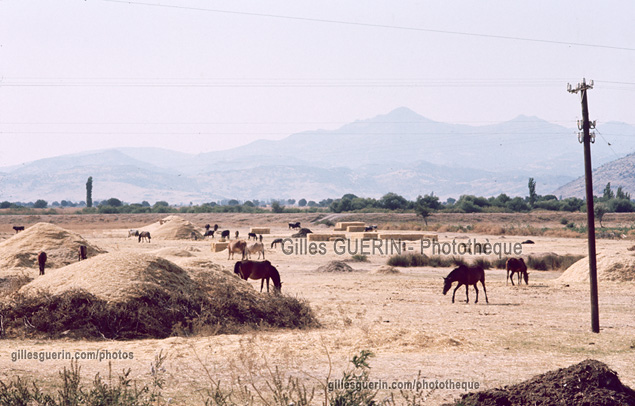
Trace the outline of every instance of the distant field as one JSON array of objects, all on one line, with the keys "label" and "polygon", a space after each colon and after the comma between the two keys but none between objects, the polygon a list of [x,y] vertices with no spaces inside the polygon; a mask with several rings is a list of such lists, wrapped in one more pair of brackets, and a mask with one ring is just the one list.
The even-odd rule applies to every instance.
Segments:
[{"label": "distant field", "polygon": [[[313,404],[323,404],[325,382],[341,378],[352,356],[368,349],[376,355],[369,359],[371,378],[387,382],[413,380],[419,373],[427,380],[477,381],[483,389],[513,384],[552,369],[568,366],[588,358],[600,360],[618,372],[623,383],[635,388],[635,317],[635,282],[600,283],[600,334],[591,334],[588,285],[558,282],[561,271],[530,271],[530,286],[505,285],[505,270],[486,270],[487,305],[481,289],[478,304],[474,304],[474,290],[470,288],[470,304],[465,304],[465,288],[456,291],[456,303],[442,293],[443,278],[452,268],[397,267],[397,273],[381,272],[390,255],[371,253],[361,260],[347,262],[354,272],[317,272],[317,268],[334,260],[352,260],[353,252],[338,255],[327,241],[325,254],[283,253],[281,248],[270,248],[273,239],[289,237],[293,232],[286,223],[299,221],[316,233],[332,231],[333,227],[311,221],[362,221],[390,230],[437,230],[440,243],[467,238],[511,244],[531,238],[536,244],[523,246],[523,255],[545,253],[585,255],[587,247],[583,235],[570,238],[553,235],[515,235],[500,233],[500,229],[564,229],[561,219],[580,224],[586,221],[585,213],[537,213],[525,214],[438,214],[431,217],[428,228],[413,214],[177,214],[201,228],[209,222],[246,237],[250,227],[271,227],[271,234],[263,235],[267,258],[280,270],[284,292],[308,300],[322,326],[307,330],[284,330],[268,329],[240,334],[218,335],[123,341],[99,340],[3,340],[0,352],[0,380],[6,382],[15,376],[36,379],[45,386],[58,386],[58,371],[69,365],[67,361],[11,360],[11,354],[19,350],[42,351],[83,351],[100,350],[132,352],[134,359],[112,361],[113,374],[131,368],[131,378],[147,384],[152,378],[150,366],[161,350],[166,355],[164,395],[177,404],[203,404],[215,382],[238,392],[238,376],[255,394],[257,388],[267,399],[272,395],[267,385],[276,366],[284,377],[296,377],[310,388],[316,388]],[[12,225],[29,225],[46,221],[78,233],[92,244],[110,252],[165,253],[165,258],[176,263],[185,260],[171,256],[170,252],[189,252],[195,260],[217,264],[231,271],[235,262],[227,259],[227,251],[212,253],[209,240],[154,240],[141,244],[134,238],[127,238],[127,230],[153,224],[168,214],[66,215],[44,216],[0,216],[0,242],[14,236]],[[631,235],[621,238],[597,240],[599,253],[630,253]],[[108,362],[79,361],[83,378],[89,383],[97,373],[108,378]],[[628,227],[635,223],[635,214],[606,214],[603,224],[609,227]],[[429,405],[453,400],[463,390],[434,390],[428,397]],[[407,242],[407,248],[415,252],[421,248],[418,242]],[[25,270],[28,277],[37,278],[37,268]],[[396,404],[405,404],[398,391],[394,391]],[[258,292],[261,281],[248,281]],[[16,271],[1,269],[0,278]],[[383,390],[377,400],[389,395]]]}]

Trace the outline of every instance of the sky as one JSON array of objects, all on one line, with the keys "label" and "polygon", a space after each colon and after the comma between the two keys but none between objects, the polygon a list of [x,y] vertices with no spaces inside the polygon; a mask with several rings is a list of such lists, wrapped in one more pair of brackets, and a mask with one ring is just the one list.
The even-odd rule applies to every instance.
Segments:
[{"label": "sky", "polygon": [[386,0],[345,1],[163,0],[131,1],[109,0],[0,0],[0,168],[57,155],[114,147],[158,147],[193,153],[227,149],[261,139],[280,139],[299,131],[338,128],[346,123],[375,116],[405,106],[430,119],[443,122],[485,125],[510,120],[520,115],[535,116],[573,129],[581,116],[580,97],[567,92],[568,82],[575,86],[584,78],[595,81],[589,93],[590,118],[599,122],[620,121],[635,125],[635,23],[635,2],[610,0],[599,3],[586,0],[549,1],[469,0],[398,1]]}]

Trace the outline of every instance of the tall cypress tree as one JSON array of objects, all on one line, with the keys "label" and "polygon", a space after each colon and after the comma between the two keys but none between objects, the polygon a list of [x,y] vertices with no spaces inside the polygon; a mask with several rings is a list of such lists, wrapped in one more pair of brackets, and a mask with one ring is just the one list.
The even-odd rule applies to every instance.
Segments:
[{"label": "tall cypress tree", "polygon": [[92,176],[90,176],[87,181],[86,186],[86,204],[88,208],[92,207]]}]

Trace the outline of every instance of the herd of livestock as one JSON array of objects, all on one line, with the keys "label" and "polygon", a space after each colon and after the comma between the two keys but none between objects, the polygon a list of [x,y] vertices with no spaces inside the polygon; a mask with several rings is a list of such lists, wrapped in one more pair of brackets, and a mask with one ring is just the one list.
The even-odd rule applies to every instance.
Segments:
[{"label": "herd of livestock", "polygon": [[[269,292],[269,280],[273,279],[275,291],[280,292],[282,283],[278,271],[269,261],[265,260],[265,248],[263,242],[263,236],[250,232],[247,241],[239,239],[239,231],[235,231],[235,239],[228,242],[228,259],[233,259],[234,254],[242,254],[241,260],[234,265],[234,272],[243,279],[261,279],[261,293],[266,280],[267,286]],[[461,265],[449,273],[444,279],[443,295],[447,293],[454,282],[458,282],[452,294],[452,304],[455,300],[455,292],[464,284],[466,288],[466,302],[469,302],[468,286],[474,286],[476,293],[475,303],[478,302],[479,291],[477,285],[478,281],[482,285],[486,300],[488,304],[487,292],[485,286],[485,271],[480,265],[473,266]],[[506,263],[506,284],[509,279],[514,286],[513,276],[516,272],[519,286],[523,279],[528,286],[528,277],[527,266],[522,258],[509,258]],[[150,243],[151,239],[150,232],[131,229],[128,233],[128,237],[137,237],[139,242],[145,241]],[[47,258],[47,253],[42,251],[38,254],[37,259],[40,275],[44,275]],[[216,223],[213,227],[206,223],[204,237],[214,238],[214,233],[220,228]],[[87,259],[87,246],[81,245],[78,250],[78,261]],[[290,229],[301,229],[301,222],[288,223]],[[262,255],[263,262],[250,261],[250,256],[257,253],[259,260]],[[230,230],[223,230],[220,237],[229,240]],[[273,248],[283,240],[279,238],[272,241],[271,247]],[[24,226],[12,226],[16,233],[24,230]],[[375,231],[377,226],[368,226],[366,231]],[[197,239],[196,233],[192,232],[192,238]],[[250,243],[251,238],[255,241]]]}]

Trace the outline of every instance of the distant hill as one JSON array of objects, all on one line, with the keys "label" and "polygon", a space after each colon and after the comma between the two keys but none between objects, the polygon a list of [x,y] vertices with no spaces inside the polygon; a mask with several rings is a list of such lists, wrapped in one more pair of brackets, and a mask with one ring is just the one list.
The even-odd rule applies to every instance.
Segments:
[{"label": "distant hill", "polygon": [[[99,200],[116,197],[126,202],[166,200],[171,203],[200,203],[225,199],[259,199],[302,198],[317,200],[329,197],[336,198],[348,193],[377,198],[390,191],[411,198],[433,192],[442,199],[468,194],[488,196],[501,194],[526,196],[528,177],[536,178],[538,194],[548,194],[583,174],[582,148],[577,140],[576,131],[534,117],[520,116],[507,122],[481,126],[456,125],[432,121],[402,106],[387,114],[353,122],[334,130],[316,130],[293,134],[279,141],[260,140],[231,150],[201,153],[195,155],[155,148],[125,148],[95,151],[40,160],[9,168],[0,168],[0,200],[33,201],[42,198],[50,202],[64,200],[80,201],[85,199],[85,181],[91,175],[94,181],[93,198]],[[597,126],[599,131],[613,146],[601,140],[593,145],[594,165],[601,165],[635,151],[635,127],[620,123],[609,123]]]},{"label": "distant hill", "polygon": [[[614,192],[621,186],[623,190],[633,196],[635,196],[635,154],[630,154],[625,157],[616,160],[603,165],[593,171],[593,183],[594,195],[601,196],[607,183],[611,182],[611,187]],[[573,196],[581,198],[585,196],[585,178],[582,176],[572,181],[557,189],[554,193],[558,196],[568,197]]]}]

